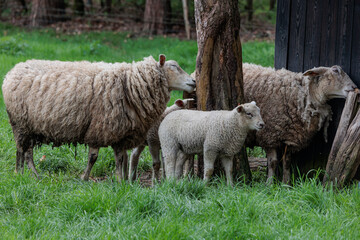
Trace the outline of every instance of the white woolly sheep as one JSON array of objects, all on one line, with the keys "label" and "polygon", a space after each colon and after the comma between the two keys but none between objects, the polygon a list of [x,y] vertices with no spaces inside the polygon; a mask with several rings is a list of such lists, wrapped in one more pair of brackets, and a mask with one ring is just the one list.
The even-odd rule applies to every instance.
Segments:
[{"label": "white woolly sheep", "polygon": [[272,182],[278,163],[277,150],[283,150],[287,147],[285,159],[283,161],[283,183],[289,183],[290,179],[290,155],[306,146],[317,131],[318,131],[324,126],[325,139],[329,121],[331,120],[332,112],[330,106],[326,103],[329,99],[338,98],[346,98],[348,92],[354,90],[356,86],[345,72],[339,66],[314,68],[309,70],[304,73],[295,73],[284,69],[278,70],[253,64],[249,64],[243,63],[243,70],[245,101],[256,101],[261,110],[261,114],[266,124],[264,130],[256,132],[256,137],[250,134],[247,142],[251,145],[259,145],[266,151],[268,162],[268,183]]},{"label": "white woolly sheep", "polygon": [[136,180],[138,162],[141,153],[144,149],[147,144],[149,147],[149,151],[152,157],[153,163],[153,170],[152,181],[158,180],[160,177],[160,173],[161,161],[159,157],[160,149],[160,142],[158,134],[158,129],[161,122],[169,113],[183,109],[187,108],[190,102],[195,99],[183,99],[185,100],[178,99],[172,106],[168,107],[162,115],[160,119],[150,128],[147,134],[145,143],[140,145],[133,150],[130,157],[129,180]]},{"label": "white woolly sheep", "polygon": [[246,104],[240,105],[231,111],[209,111],[181,110],[173,112],[166,116],[160,125],[159,130],[159,135],[165,166],[166,178],[178,178],[182,175],[184,162],[190,155],[197,154],[204,154],[204,180],[208,181],[213,173],[215,159],[220,158],[224,167],[228,184],[232,184],[232,163],[233,156],[241,150],[247,135],[250,130],[258,130],[263,128],[264,124],[260,114],[260,110],[254,101]]},{"label": "white woolly sheep", "polygon": [[92,150],[101,147],[112,146],[115,154],[116,166],[116,172],[120,181],[124,176],[122,170],[127,161],[126,149],[130,149],[137,146],[143,142],[147,131],[159,118],[164,111],[170,96],[169,90],[173,89],[184,90],[190,92],[195,88],[195,82],[188,74],[183,71],[175,61],[165,61],[165,55],[160,55],[159,62],[155,61],[153,57],[146,57],[143,61],[130,63],[113,63],[70,62],[35,60],[29,60],[18,64],[6,75],[2,87],[5,104],[13,131],[17,149],[16,158],[16,172],[23,171],[24,160],[37,176],[38,175],[33,162],[33,147],[40,144],[53,142],[54,146],[71,143],[75,144],[79,143],[89,145],[90,149],[89,158],[89,163],[95,162],[97,154],[93,154]]}]

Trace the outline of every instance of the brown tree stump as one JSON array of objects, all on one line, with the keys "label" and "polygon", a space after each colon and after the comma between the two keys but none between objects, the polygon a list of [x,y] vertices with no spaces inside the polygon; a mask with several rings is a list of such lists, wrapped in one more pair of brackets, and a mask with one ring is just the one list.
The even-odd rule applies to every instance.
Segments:
[{"label": "brown tree stump", "polygon": [[340,121],[326,167],[326,174],[324,177],[323,183],[333,182],[340,187],[349,182],[355,175],[360,163],[360,112],[358,100],[359,100],[359,91],[357,88],[354,92],[350,92],[345,104]]}]

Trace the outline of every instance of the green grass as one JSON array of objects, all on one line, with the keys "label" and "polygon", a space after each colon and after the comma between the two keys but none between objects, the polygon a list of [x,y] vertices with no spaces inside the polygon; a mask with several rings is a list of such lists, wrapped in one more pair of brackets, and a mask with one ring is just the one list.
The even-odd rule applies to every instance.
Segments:
[{"label": "green grass", "polygon": [[[279,185],[267,186],[261,181],[254,181],[250,186],[240,183],[233,187],[226,186],[223,178],[217,179],[209,186],[196,179],[185,179],[177,183],[165,182],[153,188],[145,188],[136,183],[115,183],[113,154],[110,148],[102,148],[91,175],[100,177],[107,176],[106,180],[97,183],[79,181],[79,175],[86,165],[87,148],[83,146],[76,146],[77,158],[74,160],[75,146],[64,146],[57,148],[45,146],[35,150],[35,163],[41,175],[41,180],[34,179],[27,169],[24,175],[14,175],[16,150],[2,97],[0,95],[0,227],[1,239],[290,239],[359,239],[360,213],[360,189],[354,184],[345,189],[336,191],[323,189],[318,179],[303,179],[295,182],[293,187]],[[33,58],[48,59],[105,61],[107,62],[139,60],[148,55],[157,56],[161,53],[165,53],[169,59],[176,59],[185,70],[190,73],[194,70],[197,47],[195,41],[181,41],[177,39],[159,37],[152,40],[144,38],[128,39],[125,34],[103,33],[90,33],[73,36],[58,35],[49,30],[33,31],[25,31],[0,24],[0,73],[1,82],[7,72],[18,62]],[[267,66],[273,66],[274,50],[274,43],[268,42],[243,43],[243,60]],[[140,161],[140,169],[149,169],[151,165],[151,157],[146,149]],[[173,92],[172,101],[181,97],[181,92]],[[263,155],[262,149],[255,149],[253,155]],[[263,180],[262,174],[256,174],[254,178]],[[47,155],[45,161],[39,161],[43,155]]]}]

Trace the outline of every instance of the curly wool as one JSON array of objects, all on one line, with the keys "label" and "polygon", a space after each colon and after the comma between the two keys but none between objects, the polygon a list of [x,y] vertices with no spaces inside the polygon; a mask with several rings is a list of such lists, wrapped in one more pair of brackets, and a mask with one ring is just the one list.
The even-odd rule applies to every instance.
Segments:
[{"label": "curly wool", "polygon": [[324,134],[326,139],[327,128],[332,115],[331,107],[327,104],[319,103],[311,90],[311,84],[308,77],[304,77],[302,73],[295,73],[284,69],[278,70],[253,64],[243,63],[243,72],[245,101],[255,101],[261,110],[261,115],[265,123],[265,129],[256,133],[256,142],[265,149],[282,147],[284,143],[292,148],[290,150],[297,151],[309,144],[311,138],[324,126]]},{"label": "curly wool", "polygon": [[16,140],[21,145],[28,145],[33,146],[37,144],[53,142],[55,146],[67,143],[84,143],[94,147],[100,147],[122,145],[123,149],[130,149],[142,143],[148,130],[158,119],[164,111],[170,97],[167,79],[157,63],[151,56],[139,62],[127,63],[93,63],[85,61],[77,62],[71,62],[32,60],[17,64],[6,76],[2,87],[5,102]]}]

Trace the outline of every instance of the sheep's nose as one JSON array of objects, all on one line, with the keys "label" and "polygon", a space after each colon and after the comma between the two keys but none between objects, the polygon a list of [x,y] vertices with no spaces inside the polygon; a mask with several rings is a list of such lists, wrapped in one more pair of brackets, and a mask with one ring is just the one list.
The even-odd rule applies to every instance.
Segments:
[{"label": "sheep's nose", "polygon": [[261,129],[264,128],[265,124],[264,123],[260,123],[259,125]]},{"label": "sheep's nose", "polygon": [[194,79],[191,81],[194,81],[192,82],[196,84],[196,82]]}]

